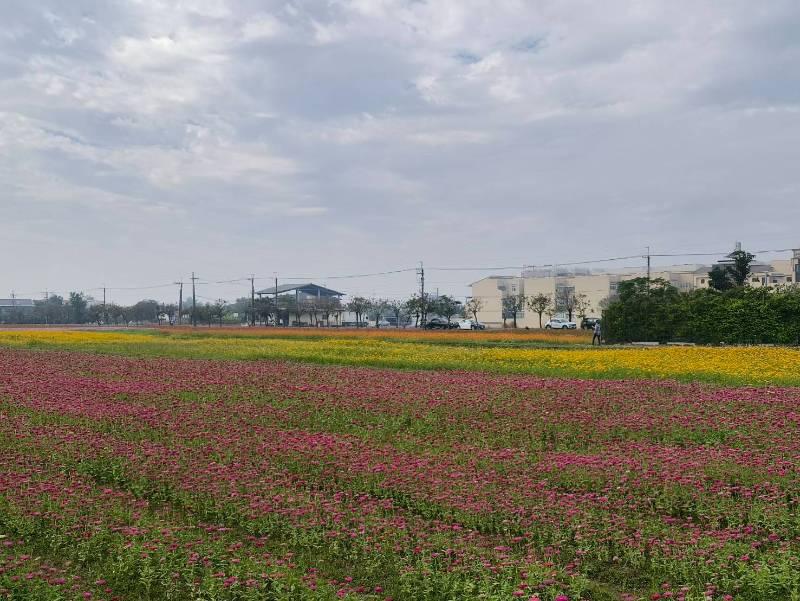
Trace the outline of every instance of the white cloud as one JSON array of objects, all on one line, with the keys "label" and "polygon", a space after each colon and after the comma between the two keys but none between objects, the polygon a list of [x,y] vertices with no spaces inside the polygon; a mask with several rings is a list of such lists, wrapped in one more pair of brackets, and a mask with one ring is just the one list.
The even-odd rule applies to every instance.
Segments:
[{"label": "white cloud", "polygon": [[[313,262],[323,273],[395,265],[409,246],[419,257],[444,263],[479,263],[627,254],[633,246],[706,246],[746,237],[747,226],[734,218],[754,205],[779,218],[754,244],[795,244],[797,139],[800,134],[800,8],[794,0],[712,2],[645,0],[543,0],[442,0],[427,3],[402,0],[271,1],[227,0],[125,0],[113,3],[43,0],[37,3],[14,1],[0,4],[0,169],[0,217],[11,231],[35,222],[38,236],[58,242],[65,232],[103,223],[97,236],[112,261],[122,262],[120,240],[133,240],[127,225],[180,214],[172,233],[155,228],[148,243],[223,264],[262,254],[292,270],[303,270],[297,261]],[[26,279],[46,257],[34,252],[12,278]],[[296,244],[307,223],[324,229],[325,235]],[[211,253],[198,231],[227,249]],[[140,281],[156,275],[144,272],[130,276]],[[594,215],[591,225],[574,216]]]}]

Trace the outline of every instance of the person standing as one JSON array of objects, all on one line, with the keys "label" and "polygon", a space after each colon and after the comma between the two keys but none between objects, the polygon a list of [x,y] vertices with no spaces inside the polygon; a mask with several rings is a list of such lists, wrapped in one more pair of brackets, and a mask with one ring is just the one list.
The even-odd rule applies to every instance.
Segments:
[{"label": "person standing", "polygon": [[598,345],[602,345],[602,335],[601,324],[599,320],[594,324],[593,331],[592,344],[594,347],[596,339]]}]

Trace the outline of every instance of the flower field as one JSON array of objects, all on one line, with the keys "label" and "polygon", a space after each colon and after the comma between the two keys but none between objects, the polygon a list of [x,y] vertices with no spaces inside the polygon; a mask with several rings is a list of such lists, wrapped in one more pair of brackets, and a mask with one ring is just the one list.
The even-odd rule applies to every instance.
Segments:
[{"label": "flower field", "polygon": [[[415,369],[453,369],[585,378],[627,378],[672,379],[732,384],[800,385],[800,350],[784,347],[678,347],[632,348],[615,347],[593,348],[577,342],[586,340],[585,335],[570,333],[535,333],[542,337],[534,344],[534,334],[434,332],[391,332],[381,330],[308,333],[303,331],[258,329],[251,331],[243,329],[206,330],[196,333],[189,329],[136,331],[0,331],[0,346],[22,348],[75,350],[128,355],[190,358],[258,360],[262,359],[293,360],[306,362]],[[574,342],[547,345],[548,338]]]},{"label": "flower field", "polygon": [[[191,599],[514,600],[754,600],[800,598],[800,388],[716,385],[668,380],[573,379],[481,370],[478,361],[502,360],[488,353],[573,353],[620,362],[619,351],[660,358],[658,377],[674,376],[680,352],[720,370],[747,351],[757,366],[771,362],[772,376],[790,382],[797,365],[789,349],[655,349],[651,350],[467,347],[365,338],[358,347],[332,338],[316,342],[320,353],[333,353],[338,343],[348,350],[308,363],[309,341],[248,336],[184,337],[133,333],[1,332],[0,359],[0,599]],[[399,367],[415,353],[454,362],[434,371],[366,367],[355,363],[388,345]],[[256,360],[265,347],[270,354],[285,350],[292,360]],[[744,367],[734,377],[757,378]],[[524,365],[512,354],[511,367]]]}]

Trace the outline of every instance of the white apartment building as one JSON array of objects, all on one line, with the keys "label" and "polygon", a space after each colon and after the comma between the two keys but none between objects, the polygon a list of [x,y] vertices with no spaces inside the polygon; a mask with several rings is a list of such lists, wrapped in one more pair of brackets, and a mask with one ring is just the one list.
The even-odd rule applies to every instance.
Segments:
[{"label": "white apartment building", "polygon": [[[502,297],[520,294],[531,296],[542,293],[556,299],[561,290],[584,295],[589,302],[588,317],[600,317],[605,303],[616,295],[617,285],[621,281],[647,276],[646,271],[597,272],[593,273],[588,270],[575,271],[559,270],[526,270],[519,276],[489,276],[471,284],[472,296],[481,299],[484,308],[478,313],[478,320],[491,328],[500,328],[504,326]],[[794,250],[791,259],[777,260],[767,263],[757,262],[752,265],[752,273],[748,285],[756,287],[767,286],[772,287],[800,282],[800,249]],[[669,282],[681,291],[689,291],[708,286],[709,264],[670,267],[656,267],[651,272],[651,279],[661,278]],[[517,327],[539,328],[539,315],[526,309],[517,314]],[[555,312],[552,316],[567,317],[563,312]],[[546,323],[550,316],[546,314],[542,316],[542,323]],[[510,325],[510,316],[506,321]],[[572,318],[577,321],[577,315]]]}]

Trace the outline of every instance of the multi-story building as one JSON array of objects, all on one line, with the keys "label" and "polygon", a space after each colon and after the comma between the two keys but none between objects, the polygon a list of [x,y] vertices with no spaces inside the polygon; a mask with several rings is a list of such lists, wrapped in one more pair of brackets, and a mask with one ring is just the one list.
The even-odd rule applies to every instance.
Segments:
[{"label": "multi-story building", "polygon": [[[588,304],[587,316],[599,317],[606,302],[616,295],[619,282],[647,275],[645,270],[630,270],[615,272],[592,272],[586,269],[571,271],[564,269],[525,269],[520,276],[489,276],[471,284],[472,296],[481,300],[484,308],[478,313],[478,320],[490,327],[503,327],[504,323],[510,323],[510,315],[504,321],[503,298],[511,295],[522,294],[529,297],[542,293],[555,300],[568,294],[583,295]],[[776,286],[800,282],[800,249],[793,251],[793,258],[765,263],[754,263],[748,286]],[[654,279],[659,278],[667,281],[680,290],[686,292],[699,288],[708,287],[708,276],[711,266],[705,265],[682,266],[653,268],[649,276]],[[526,309],[517,314],[517,327],[539,328],[539,315]],[[556,306],[553,310],[552,316],[565,317],[564,311]],[[543,323],[551,316],[544,314]]]}]

